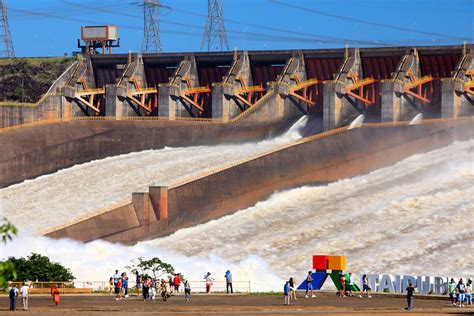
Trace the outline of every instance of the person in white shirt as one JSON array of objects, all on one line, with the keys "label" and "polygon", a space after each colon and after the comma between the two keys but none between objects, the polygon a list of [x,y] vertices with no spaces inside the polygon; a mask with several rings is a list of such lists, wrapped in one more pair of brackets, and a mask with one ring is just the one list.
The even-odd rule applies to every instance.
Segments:
[{"label": "person in white shirt", "polygon": [[349,272],[349,287],[350,288],[346,289],[348,293],[348,296],[354,296],[352,288],[353,288],[354,284],[354,279],[352,275],[352,272]]},{"label": "person in white shirt", "polygon": [[28,293],[29,287],[26,282],[25,282],[21,288],[20,291],[20,293],[22,297],[23,310],[28,310]]}]

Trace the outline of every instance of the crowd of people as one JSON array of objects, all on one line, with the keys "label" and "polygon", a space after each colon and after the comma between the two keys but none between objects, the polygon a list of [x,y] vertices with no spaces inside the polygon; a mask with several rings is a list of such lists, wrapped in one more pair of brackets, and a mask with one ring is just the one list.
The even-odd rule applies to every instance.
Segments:
[{"label": "crowd of people", "polygon": [[[184,290],[184,297],[186,301],[190,301],[191,295],[191,286],[189,280],[184,279],[183,275],[179,273],[171,273],[165,278],[160,279],[151,277],[146,275],[140,275],[137,270],[135,273],[136,281],[135,279],[136,286],[135,287],[137,295],[141,296],[144,301],[155,301],[157,296],[160,295],[162,300],[166,301],[172,296],[179,296],[182,290]],[[116,300],[121,300],[129,297],[128,277],[125,272],[119,274],[117,269],[114,274],[109,279],[109,293],[114,292]],[[227,293],[234,293],[231,270],[227,270],[224,276],[226,281],[226,289]],[[206,293],[210,293],[213,285],[214,279],[210,272],[207,272],[203,278],[205,285]]]},{"label": "crowd of people", "polygon": [[456,283],[452,277],[448,285],[448,290],[452,305],[460,307],[472,307],[472,281],[470,278],[465,284],[462,278]]},{"label": "crowd of people", "polygon": [[[452,306],[465,307],[472,307],[472,280],[469,278],[465,285],[462,278],[456,283],[452,277],[448,285],[448,291],[451,301]],[[355,285],[352,273],[350,271],[347,276],[341,273],[338,280],[339,282],[337,295],[342,298],[355,296],[354,291],[358,289]],[[290,300],[297,300],[296,293],[297,288],[293,276],[287,281],[286,281],[283,288],[284,298],[284,305],[290,305]],[[315,298],[313,283],[313,272],[309,271],[307,276],[304,282],[305,298],[309,298],[311,294],[311,298]],[[414,295],[416,287],[410,282],[405,290],[407,301],[407,305],[406,310],[413,310]],[[362,287],[358,296],[362,299],[365,292],[368,298],[373,298],[370,294],[371,289],[368,283],[367,275],[362,275]]]},{"label": "crowd of people", "polygon": [[[165,278],[160,279],[142,275],[136,272],[136,293],[140,298],[140,292],[144,301],[155,301],[158,293],[162,301],[166,301],[172,296],[179,296],[182,286],[184,291],[184,298],[188,303],[191,298],[191,286],[189,280],[185,279],[181,273],[171,273]],[[452,306],[465,307],[472,307],[472,280],[469,278],[465,284],[462,278],[456,283],[452,277],[450,281],[447,285],[448,292]],[[117,269],[109,281],[109,294],[113,291],[116,300],[121,300],[129,297],[129,279],[126,272],[119,274]],[[10,310],[16,310],[17,301],[20,296],[22,302],[23,310],[28,310],[29,289],[31,286],[31,282],[24,282],[20,289],[12,282],[9,287]],[[355,283],[351,272],[346,275],[341,273],[338,280],[339,282],[337,295],[342,298],[355,296],[354,291],[359,290]],[[297,288],[294,277],[290,277],[285,283],[283,288],[284,296],[284,305],[290,305],[290,300],[297,300]],[[315,298],[313,282],[313,272],[309,271],[303,283],[303,288],[305,292],[304,298]],[[414,295],[416,287],[410,282],[405,290],[407,299],[407,310],[413,309]],[[369,285],[367,275],[362,275],[362,287],[358,295],[361,299],[364,293],[371,299],[370,291],[372,290]],[[207,272],[203,278],[206,293],[210,293],[214,280],[210,272]],[[226,289],[227,293],[233,293],[232,274],[228,269],[224,275],[226,282]],[[53,304],[58,305],[60,298],[59,296],[60,292],[56,284],[53,284],[51,288],[51,294],[53,298]]]}]

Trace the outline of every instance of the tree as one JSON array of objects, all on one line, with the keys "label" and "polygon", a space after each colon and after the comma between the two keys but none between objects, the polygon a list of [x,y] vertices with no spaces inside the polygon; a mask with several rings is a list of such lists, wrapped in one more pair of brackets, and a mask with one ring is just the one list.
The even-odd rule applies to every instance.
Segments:
[{"label": "tree", "polygon": [[[8,281],[16,278],[16,273],[15,269],[14,264],[8,261],[0,261],[0,288],[5,288]],[[15,226],[9,222],[6,218],[3,218],[2,226],[0,224],[0,233],[1,239],[4,244],[8,241],[12,241],[12,236],[17,234],[17,230]]]},{"label": "tree", "polygon": [[159,279],[165,274],[174,272],[174,269],[172,265],[162,261],[162,260],[157,257],[151,258],[153,259],[146,260],[142,257],[132,260],[132,265],[124,267],[134,273],[138,272],[141,275],[150,276],[155,279]]},{"label": "tree", "polygon": [[43,281],[59,281],[68,282],[74,280],[75,278],[70,270],[59,263],[51,262],[48,257],[33,253],[26,258],[18,258],[10,257],[7,261],[13,264],[16,270],[16,276],[15,280],[24,281],[24,280]]}]

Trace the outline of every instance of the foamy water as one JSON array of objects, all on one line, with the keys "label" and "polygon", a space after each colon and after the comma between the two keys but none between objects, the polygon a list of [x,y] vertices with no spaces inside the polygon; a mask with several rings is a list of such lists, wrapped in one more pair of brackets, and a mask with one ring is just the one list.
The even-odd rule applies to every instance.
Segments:
[{"label": "foamy water", "polygon": [[3,202],[5,214],[19,229],[34,232],[41,231],[49,227],[62,224],[75,218],[118,203],[131,198],[131,192],[147,192],[150,185],[170,185],[193,176],[203,174],[212,169],[270,149],[301,137],[299,131],[306,123],[307,117],[303,116],[282,136],[256,143],[210,146],[201,146],[177,148],[167,148],[159,150],[150,150],[112,157],[79,165],[31,180],[0,190],[0,198]]},{"label": "foamy water", "polygon": [[474,140],[459,143],[429,153],[413,156],[390,167],[378,170],[366,175],[339,181],[322,187],[304,187],[275,194],[267,200],[245,210],[199,226],[182,230],[168,237],[155,240],[146,243],[160,249],[164,248],[190,256],[218,256],[232,262],[239,262],[251,254],[264,258],[278,276],[283,277],[311,268],[311,255],[316,254],[347,255],[350,270],[362,272],[432,275],[474,275],[474,269],[471,258],[474,251],[474,226],[471,219],[474,214]]},{"label": "foamy water", "polygon": [[122,269],[138,256],[152,257],[157,256],[172,264],[191,279],[201,279],[205,272],[210,271],[222,281],[225,270],[231,269],[235,280],[251,280],[254,291],[281,290],[283,280],[292,275],[301,281],[311,266],[311,255],[316,254],[347,255],[348,269],[360,273],[378,273],[463,276],[474,276],[472,257],[474,250],[474,228],[471,221],[474,211],[474,140],[457,143],[425,154],[415,155],[392,166],[364,175],[318,187],[304,187],[276,193],[268,199],[242,211],[195,227],[181,230],[170,236],[140,243],[134,246],[122,246],[100,241],[83,244],[68,240],[55,240],[23,234],[2,248],[1,256],[25,256],[33,252],[39,252],[70,267],[79,280],[106,280],[115,269]]}]

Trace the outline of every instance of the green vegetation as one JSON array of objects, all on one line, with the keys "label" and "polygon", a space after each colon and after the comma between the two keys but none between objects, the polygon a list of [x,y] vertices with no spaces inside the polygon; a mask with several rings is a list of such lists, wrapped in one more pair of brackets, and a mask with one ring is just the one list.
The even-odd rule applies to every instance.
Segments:
[{"label": "green vegetation", "polygon": [[53,58],[26,58],[0,59],[0,101],[13,101],[12,104],[19,102],[26,103],[33,103],[38,101],[42,95],[46,93],[51,85],[76,59],[72,57],[55,57]]},{"label": "green vegetation", "polygon": [[16,275],[6,275],[6,280],[23,281],[28,280],[44,282],[53,281],[59,281],[68,282],[75,279],[71,271],[67,268],[58,263],[53,262],[52,263],[48,257],[33,253],[26,258],[17,258],[11,257],[4,263],[13,264],[16,271]]},{"label": "green vegetation", "polygon": [[157,279],[161,278],[165,274],[170,273],[175,271],[172,265],[167,263],[156,257],[152,258],[153,259],[146,260],[142,257],[140,257],[134,260],[133,260],[131,266],[124,267],[133,273],[135,273],[138,271],[140,275]]},{"label": "green vegetation", "polygon": [[[0,288],[4,288],[7,286],[7,282],[11,279],[16,278],[16,272],[13,263],[6,261],[0,261]],[[0,235],[1,239],[4,244],[8,241],[12,240],[12,236],[17,234],[17,230],[15,226],[9,222],[6,218],[3,218],[2,226],[0,224]]]}]

